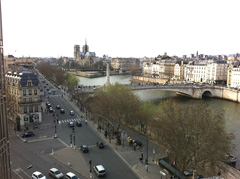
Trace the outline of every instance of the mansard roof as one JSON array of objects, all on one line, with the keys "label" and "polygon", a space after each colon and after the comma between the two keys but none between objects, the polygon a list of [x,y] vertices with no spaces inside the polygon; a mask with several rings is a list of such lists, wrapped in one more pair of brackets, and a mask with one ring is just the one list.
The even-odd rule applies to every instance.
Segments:
[{"label": "mansard roof", "polygon": [[20,83],[22,87],[28,86],[27,85],[27,81],[30,80],[32,81],[32,85],[34,86],[38,86],[39,82],[39,81],[36,74],[30,71],[21,71],[23,72],[19,73],[20,79]]}]

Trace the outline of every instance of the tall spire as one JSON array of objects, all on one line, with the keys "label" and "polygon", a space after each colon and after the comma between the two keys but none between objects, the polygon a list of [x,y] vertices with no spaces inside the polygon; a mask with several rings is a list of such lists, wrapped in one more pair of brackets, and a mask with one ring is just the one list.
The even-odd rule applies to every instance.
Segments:
[{"label": "tall spire", "polygon": [[85,37],[85,45],[87,45],[87,39]]}]

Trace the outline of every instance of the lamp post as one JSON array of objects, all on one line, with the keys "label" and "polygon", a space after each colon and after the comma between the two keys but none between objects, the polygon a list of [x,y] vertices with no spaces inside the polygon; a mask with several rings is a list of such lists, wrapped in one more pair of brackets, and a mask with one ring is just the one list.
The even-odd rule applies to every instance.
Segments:
[{"label": "lamp post", "polygon": [[92,175],[91,164],[92,163],[90,159],[89,161],[90,171],[90,178],[92,178]]},{"label": "lamp post", "polygon": [[146,143],[147,143],[146,146],[146,158],[145,162],[146,166],[146,170],[148,173],[148,167],[149,169],[148,162],[148,140],[147,127],[146,128],[146,136],[147,134]]}]

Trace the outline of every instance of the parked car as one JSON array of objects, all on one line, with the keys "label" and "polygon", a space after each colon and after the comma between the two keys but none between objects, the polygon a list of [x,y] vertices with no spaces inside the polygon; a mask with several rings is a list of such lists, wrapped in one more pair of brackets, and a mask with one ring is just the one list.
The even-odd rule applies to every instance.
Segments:
[{"label": "parked car", "polygon": [[32,179],[46,179],[46,177],[40,172],[37,171],[32,174]]},{"label": "parked car", "polygon": [[95,172],[97,176],[102,177],[100,176],[105,176],[106,175],[106,171],[102,165],[97,165],[93,167],[93,169]]},{"label": "parked car", "polygon": [[74,112],[72,111],[70,111],[70,115],[74,115]]},{"label": "parked car", "polygon": [[51,94],[51,90],[49,90],[48,93]]},{"label": "parked car", "polygon": [[34,133],[31,131],[29,131],[22,134],[23,139],[25,137],[29,137],[34,136]]},{"label": "parked car", "polygon": [[66,174],[65,178],[68,179],[79,179],[78,176],[71,172],[70,172],[66,173]]},{"label": "parked car", "polygon": [[61,107],[60,112],[64,114],[65,112],[63,108],[62,109]]},{"label": "parked car", "polygon": [[203,175],[199,174],[201,175],[197,175],[196,178],[197,179],[203,179],[204,178]]},{"label": "parked car", "polygon": [[185,171],[184,170],[184,175],[187,176],[192,176],[193,174],[193,169],[189,169]]},{"label": "parked car", "polygon": [[60,109],[60,105],[56,105],[56,108],[59,109]]},{"label": "parked car", "polygon": [[82,125],[81,121],[77,121],[77,123],[76,123],[78,127],[81,127]]},{"label": "parked car", "polygon": [[82,145],[80,148],[80,150],[84,153],[88,153],[89,151],[88,146],[86,145]]},{"label": "parked car", "polygon": [[102,141],[98,141],[96,144],[97,147],[100,148],[104,148],[104,143]]},{"label": "parked car", "polygon": [[51,168],[48,173],[50,174],[48,175],[54,178],[61,179],[65,178],[64,177],[63,173],[59,171],[59,170],[55,168]]},{"label": "parked car", "polygon": [[74,127],[74,122],[69,122],[69,127]]}]

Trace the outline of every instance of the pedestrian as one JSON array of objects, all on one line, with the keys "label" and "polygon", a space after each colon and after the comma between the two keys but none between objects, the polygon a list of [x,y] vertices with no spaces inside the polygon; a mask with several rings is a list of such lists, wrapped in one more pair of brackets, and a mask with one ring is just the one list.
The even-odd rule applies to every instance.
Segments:
[{"label": "pedestrian", "polygon": [[136,146],[134,144],[133,148],[135,152],[136,150]]}]

